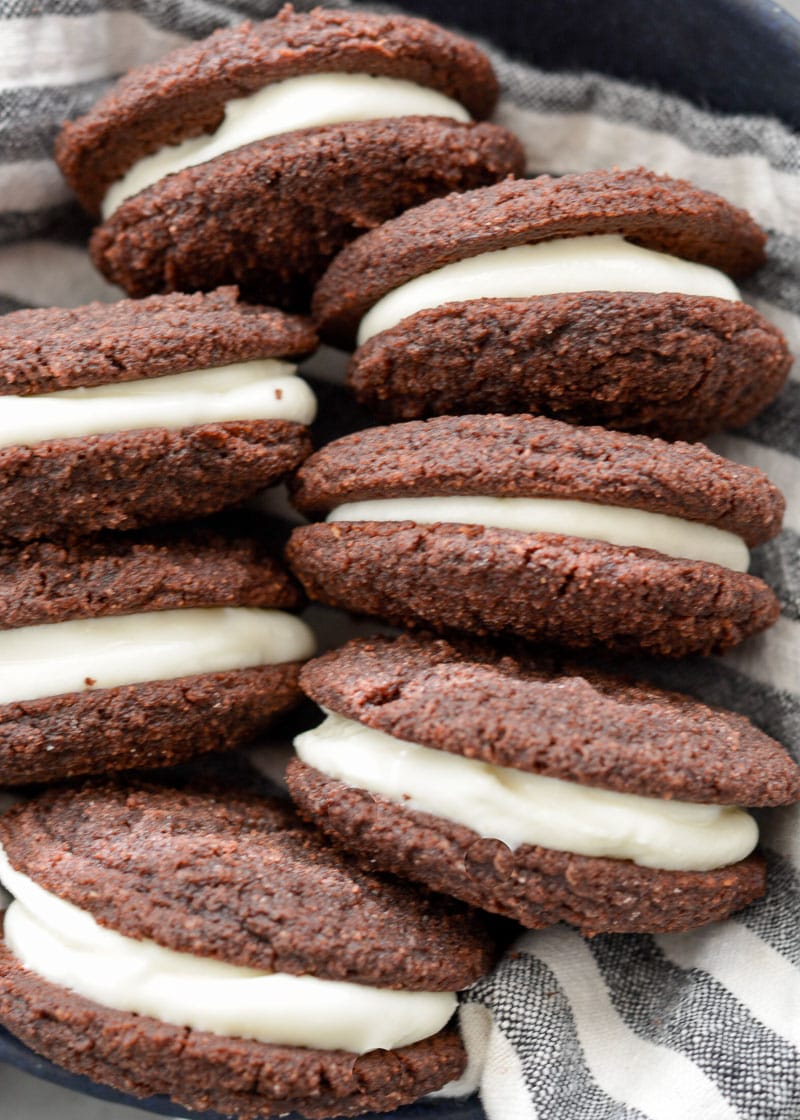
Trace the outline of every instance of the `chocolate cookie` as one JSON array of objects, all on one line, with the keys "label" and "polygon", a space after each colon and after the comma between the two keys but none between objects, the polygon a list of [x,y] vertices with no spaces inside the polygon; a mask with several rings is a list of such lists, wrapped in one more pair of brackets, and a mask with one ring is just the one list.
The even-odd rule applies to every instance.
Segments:
[{"label": "chocolate cookie", "polygon": [[303,622],[284,612],[300,605],[298,590],[273,555],[263,526],[250,525],[251,535],[222,521],[187,526],[79,539],[68,543],[41,541],[0,552],[0,655],[4,670],[0,699],[0,785],[19,785],[87,773],[169,764],[210,750],[235,746],[259,734],[275,714],[289,708],[299,700],[298,674],[301,661],[313,652],[313,637]]},{"label": "chocolate cookie", "polygon": [[203,290],[234,279],[249,296],[291,308],[307,303],[313,285],[338,250],[356,235],[431,197],[493,183],[524,168],[520,142],[499,126],[471,123],[490,114],[497,96],[497,83],[486,55],[469,42],[422,19],[320,9],[297,14],[287,5],[275,19],[223,30],[128,75],[85,116],[65,126],[55,146],[59,165],[86,208],[105,219],[91,242],[96,266],[134,295],[185,288]]},{"label": "chocolate cookie", "polygon": [[463,412],[512,413],[531,411],[573,422],[692,440],[721,427],[742,427],[780,391],[792,361],[783,335],[758,312],[744,303],[677,294],[607,293],[591,292],[515,299],[482,299],[450,303],[415,315],[370,339],[355,352],[347,378],[358,400],[384,418],[402,420]]},{"label": "chocolate cookie", "polygon": [[341,345],[359,341],[348,378],[359,400],[388,418],[405,419],[459,412],[540,412],[574,422],[641,430],[674,438],[695,439],[713,429],[744,424],[778,394],[792,361],[781,331],[739,300],[735,287],[720,271],[743,277],[763,262],[764,234],[746,213],[709,192],[643,170],[603,171],[503,183],[423,205],[357,240],[334,261],[315,293],[314,310],[323,334]]},{"label": "chocolate cookie", "polygon": [[762,581],[747,574],[748,550],[778,533],[784,505],[781,495],[760,471],[722,459],[704,447],[569,425],[545,418],[479,416],[443,418],[371,429],[337,440],[312,456],[293,480],[295,503],[304,514],[328,514],[328,522],[294,529],[288,548],[289,562],[311,598],[403,625],[486,634],[499,633],[579,647],[595,645],[673,656],[724,649],[776,621],[780,608],[774,595]]},{"label": "chocolate cookie", "polygon": [[290,762],[286,781],[301,812],[361,859],[535,928],[566,920],[586,933],[678,931],[724,917],[764,893],[764,865],[752,852],[758,833],[751,817],[732,807],[786,804],[800,799],[800,771],[782,747],[739,716],[645,685],[620,681],[588,669],[498,654],[479,646],[407,637],[355,641],[306,665],[300,678],[304,690],[332,715],[322,727],[295,740],[300,758]]},{"label": "chocolate cookie", "polygon": [[[45,795],[8,813],[0,823],[5,883],[16,897],[5,921],[6,944],[0,953],[0,1020],[27,1045],[70,1070],[140,1096],[165,1093],[182,1106],[251,1118],[292,1111],[312,1118],[396,1108],[460,1075],[465,1059],[456,1030],[446,1024],[455,1006],[454,991],[476,980],[491,964],[493,949],[478,917],[460,905],[359,869],[355,861],[332,851],[283,804],[253,797],[200,795],[139,784],[105,786]],[[82,969],[70,976],[75,938],[100,956],[133,963],[144,947],[149,959],[136,969],[136,992],[118,983],[107,993]],[[20,934],[32,922],[46,940],[60,940],[59,916],[71,922],[78,907],[81,926],[53,969]],[[202,1007],[202,989],[209,979],[223,999]],[[192,977],[188,1010],[176,968]]]},{"label": "chocolate cookie", "polygon": [[0,544],[62,533],[90,533],[109,528],[120,529],[204,515],[244,500],[289,473],[311,451],[307,425],[314,417],[315,401],[310,389],[294,375],[295,367],[277,359],[306,354],[315,348],[316,337],[308,321],[272,309],[238,302],[235,287],[201,295],[177,295],[83,307],[22,310],[0,318],[0,395],[4,420],[0,425]]},{"label": "chocolate cookie", "polygon": [[311,354],[317,347],[316,333],[308,319],[240,301],[236,287],[223,287],[207,294],[175,294],[106,304],[98,302],[75,308],[31,308],[0,316],[0,396],[16,395],[29,396],[73,388],[140,380],[266,358],[301,357]]}]

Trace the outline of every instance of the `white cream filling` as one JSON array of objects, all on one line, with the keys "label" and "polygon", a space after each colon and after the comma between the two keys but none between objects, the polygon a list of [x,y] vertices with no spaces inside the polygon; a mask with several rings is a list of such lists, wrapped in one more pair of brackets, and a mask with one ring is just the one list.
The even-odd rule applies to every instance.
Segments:
[{"label": "white cream filling", "polygon": [[415,115],[444,117],[467,123],[471,117],[462,105],[441,93],[405,80],[361,74],[323,73],[289,79],[269,85],[251,95],[227,102],[223,121],[214,133],[186,140],[179,144],[166,147],[138,162],[107,191],[102,207],[103,218],[107,219],[123,201],[170,174],[201,163],[255,141],[286,132],[336,123]]},{"label": "white cream filling", "polygon": [[315,637],[305,622],[283,611],[239,607],[235,608],[191,608],[51,623],[0,632],[0,703],[4,704],[96,688],[105,688],[307,659],[315,654]]},{"label": "white cream filling", "polygon": [[0,399],[0,446],[27,445],[50,439],[73,438],[150,428],[177,430],[194,425],[239,420],[279,419],[309,424],[316,414],[316,399],[310,387],[296,375],[295,365],[272,359],[263,359],[153,378],[58,391],[34,396],[5,396]]},{"label": "white cream filling", "polygon": [[422,310],[453,302],[486,298],[518,298],[560,293],[595,291],[669,292],[734,300],[740,299],[737,288],[727,276],[714,268],[634,245],[619,235],[596,235],[556,239],[494,251],[458,261],[413,279],[388,293],[373,306],[362,319],[357,336],[358,345]]},{"label": "white cream filling", "polygon": [[602,541],[621,546],[653,549],[671,557],[709,562],[738,571],[747,571],[750,554],[744,541],[733,533],[708,525],[654,512],[564,499],[449,495],[440,497],[420,497],[377,499],[342,504],[328,514],[327,521],[411,521],[421,524],[450,523],[480,525],[528,533],[551,533]]},{"label": "white cream filling", "polygon": [[590,856],[629,859],[642,866],[672,870],[708,870],[740,861],[751,852],[759,838],[756,821],[738,807],[685,803],[619,793],[494,765],[401,740],[331,712],[321,726],[297,736],[294,744],[302,762],[348,785],[386,797],[409,809],[425,812],[464,825],[483,837],[499,839],[513,849],[525,844]]},{"label": "white cream filling", "polygon": [[50,893],[12,867],[0,847],[0,881],[15,897],[5,916],[4,938],[12,953],[30,970],[103,1006],[153,1017],[162,1021],[230,1037],[242,1037],[273,1044],[344,1050],[358,1054],[379,1048],[391,1049],[408,1045],[440,1031],[456,1009],[455,994],[397,991],[311,977],[259,971],[169,950],[147,940],[139,941],[99,926],[88,913]]}]

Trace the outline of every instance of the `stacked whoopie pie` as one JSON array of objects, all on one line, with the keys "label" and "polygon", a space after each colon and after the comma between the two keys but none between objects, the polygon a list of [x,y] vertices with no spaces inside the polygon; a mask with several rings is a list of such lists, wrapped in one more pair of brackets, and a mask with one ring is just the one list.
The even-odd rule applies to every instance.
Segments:
[{"label": "stacked whoopie pie", "polygon": [[[0,444],[0,785],[13,787],[90,776],[33,797],[0,819],[0,881],[13,895],[0,948],[0,1022],[36,1051],[70,1070],[140,1096],[165,1093],[184,1106],[250,1118],[292,1111],[319,1118],[394,1108],[460,1077],[467,1060],[452,1019],[457,993],[491,967],[493,948],[482,917],[464,905],[362,870],[280,802],[186,783],[169,765],[250,741],[301,698],[299,670],[316,649],[312,631],[296,616],[303,594],[275,554],[281,531],[238,507],[283,478],[308,456],[316,399],[287,359],[304,357],[318,345],[312,322],[270,306],[301,307],[332,256],[357,233],[433,196],[495,182],[522,169],[522,147],[506,130],[484,123],[498,92],[486,55],[466,41],[421,20],[326,11],[297,15],[287,6],[275,20],[222,32],[128,76],[84,118],[66,126],[57,146],[60,165],[88,209],[104,213],[91,247],[97,265],[139,299],[77,308],[22,311],[0,320]],[[159,767],[158,784],[127,776],[97,780],[108,772]]]},{"label": "stacked whoopie pie", "polygon": [[278,559],[279,539],[267,521],[196,519],[243,501],[282,478],[309,453],[315,397],[287,359],[315,349],[316,335],[307,319],[239,301],[235,288],[205,294],[156,296],[136,302],[18,311],[0,319],[0,384],[4,421],[0,470],[0,784],[13,785],[139,766],[161,765],[250,738],[299,699],[299,664],[314,652],[314,637],[305,623],[286,612],[300,608],[302,596]]},{"label": "stacked whoopie pie", "polygon": [[321,9],[297,14],[288,4],[275,19],[221,31],[126,76],[84,116],[64,127],[55,150],[61,170],[88,211],[103,218],[90,244],[93,261],[107,277],[135,296],[162,291],[207,289],[235,281],[250,298],[284,307],[302,307],[330,259],[354,236],[430,198],[495,182],[524,168],[521,143],[502,127],[482,122],[497,100],[498,84],[486,55],[473,44],[422,19]]},{"label": "stacked whoopie pie", "polygon": [[[782,806],[800,798],[800,772],[784,749],[739,716],[519,646],[518,640],[575,649],[676,657],[721,652],[775,622],[780,606],[770,587],[748,573],[749,550],[780,532],[784,499],[762,472],[723,459],[700,444],[667,441],[746,421],[776,395],[790,358],[781,333],[740,300],[730,277],[745,276],[763,262],[765,236],[746,213],[690,185],[637,169],[512,181],[426,203],[353,242],[331,265],[314,294],[313,310],[322,336],[341,345],[358,344],[348,376],[360,402],[401,423],[359,431],[331,443],[306,460],[291,483],[298,510],[326,520],[294,529],[287,556],[312,600],[439,635],[354,641],[305,666],[300,684],[327,714],[323,725],[299,736],[286,779],[301,813],[369,866],[390,870],[536,929],[564,920],[588,933],[678,931],[721,918],[763,894],[765,882],[754,819],[739,806]],[[504,640],[505,654],[464,635]]]}]

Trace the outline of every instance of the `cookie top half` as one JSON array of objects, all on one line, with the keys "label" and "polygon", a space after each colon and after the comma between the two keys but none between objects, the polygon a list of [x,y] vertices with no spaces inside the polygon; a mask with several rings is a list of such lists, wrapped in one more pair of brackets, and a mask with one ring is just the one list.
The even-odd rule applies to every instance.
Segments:
[{"label": "cookie top half", "polygon": [[266,518],[240,516],[198,520],[179,527],[167,526],[128,532],[111,532],[60,540],[42,540],[0,550],[0,631],[59,622],[201,607],[268,607],[291,611],[302,604],[302,594],[277,557],[276,525]]},{"label": "cookie top half", "polygon": [[476,119],[489,115],[497,98],[497,83],[490,64],[481,50],[464,39],[420,18],[317,9],[309,13],[297,13],[288,5],[272,20],[221,30],[201,42],[174,51],[161,60],[132,72],[80,119],[65,126],[55,149],[59,166],[85,207],[96,212],[108,187],[140,159],[162,147],[214,131],[222,121],[227,100],[244,97],[270,84],[301,76],[328,73],[356,73],[402,79],[439,92],[463,104]]},{"label": "cookie top half", "polygon": [[800,772],[783,747],[739,715],[707,706],[689,697],[605,675],[591,668],[557,664],[542,657],[503,655],[475,642],[451,642],[406,636],[355,640],[308,663],[300,674],[303,690],[322,706],[399,739],[495,765],[625,793],[713,804],[769,805],[787,803],[800,797]]},{"label": "cookie top half", "polygon": [[531,180],[507,180],[491,187],[455,194],[423,204],[359,238],[336,258],[317,287],[312,307],[322,334],[345,345],[351,344],[364,314],[383,297],[413,279],[460,260],[491,252],[556,239],[615,233],[640,246],[711,267],[736,278],[747,275],[764,263],[765,234],[747,213],[715,194],[641,168],[633,170],[599,170],[553,178],[544,175]]},{"label": "cookie top half", "polygon": [[134,939],[148,938],[170,949],[253,968],[409,990],[452,991],[472,983],[491,963],[492,947],[481,926],[470,921],[465,907],[360,870],[355,863],[333,851],[282,803],[254,797],[202,795],[140,784],[128,786],[121,783],[50,792],[0,817],[0,840],[12,867],[52,893],[91,914],[98,923]]},{"label": "cookie top half", "polygon": [[310,321],[272,308],[240,302],[237,289],[230,285],[205,294],[174,294],[110,303],[94,303],[74,308],[30,308],[0,317],[0,395],[41,395],[65,389],[146,379],[246,362],[262,358],[300,357],[313,352],[318,342]]},{"label": "cookie top half", "polygon": [[779,531],[784,508],[783,496],[760,470],[726,460],[699,444],[675,443],[593,427],[581,428],[541,417],[492,415],[437,418],[368,429],[334,441],[308,459],[293,480],[293,501],[306,514],[324,514],[346,503],[406,496],[477,495],[562,498],[644,510],[695,521],[734,533],[751,547],[769,539]]}]

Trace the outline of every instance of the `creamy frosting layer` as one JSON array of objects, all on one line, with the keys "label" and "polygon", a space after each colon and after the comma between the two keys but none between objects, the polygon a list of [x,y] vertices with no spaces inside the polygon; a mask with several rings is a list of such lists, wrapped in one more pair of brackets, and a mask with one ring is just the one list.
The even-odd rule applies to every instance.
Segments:
[{"label": "creamy frosting layer", "polygon": [[381,795],[409,809],[426,812],[466,826],[483,837],[499,839],[513,849],[525,844],[590,856],[629,859],[642,866],[672,870],[708,870],[740,861],[752,851],[759,837],[755,819],[737,807],[660,800],[605,790],[498,766],[405,741],[330,712],[322,725],[295,738],[296,753],[304,763],[350,786]]},{"label": "creamy frosting layer", "polygon": [[357,337],[358,345],[419,311],[452,302],[485,298],[517,298],[559,293],[594,291],[668,292],[735,300],[739,299],[738,289],[725,274],[713,268],[634,245],[618,235],[596,235],[557,239],[490,252],[458,261],[413,279],[388,293],[371,308],[361,321]]},{"label": "creamy frosting layer", "polygon": [[201,163],[260,139],[295,130],[344,122],[414,115],[444,117],[466,122],[471,119],[466,109],[459,103],[439,92],[405,80],[361,74],[325,73],[294,78],[271,84],[251,95],[227,102],[223,121],[213,134],[185,140],[177,145],[166,147],[138,162],[107,191],[102,207],[103,218],[108,218],[123,201],[170,174]]},{"label": "creamy frosting layer", "polygon": [[295,365],[272,359],[263,359],[147,379],[58,391],[36,396],[5,396],[0,399],[0,446],[27,445],[46,440],[79,437],[150,428],[174,430],[201,424],[239,420],[280,419],[309,424],[316,414],[316,398],[308,385],[296,375]]},{"label": "creamy frosting layer", "polygon": [[305,622],[283,611],[240,607],[236,608],[192,608],[60,622],[0,632],[0,703],[10,703],[96,688],[103,688],[308,659],[315,653],[315,638]]},{"label": "creamy frosting layer", "polygon": [[564,499],[449,495],[440,497],[392,498],[345,503],[330,512],[327,521],[412,521],[422,524],[449,523],[474,524],[528,533],[553,533],[586,539],[598,540],[622,546],[653,549],[671,557],[709,562],[738,571],[747,571],[750,554],[744,541],[733,533],[697,522],[653,512]]},{"label": "creamy frosting layer", "polygon": [[15,897],[5,916],[4,939],[14,955],[30,970],[103,1006],[153,1017],[165,1022],[230,1037],[242,1037],[273,1044],[344,1050],[358,1054],[379,1048],[390,1049],[408,1045],[434,1034],[444,1027],[456,1008],[455,994],[397,991],[303,976],[263,972],[171,950],[147,940],[136,940],[99,926],[90,914],[46,891],[28,877],[14,870],[0,847],[0,881]]}]

